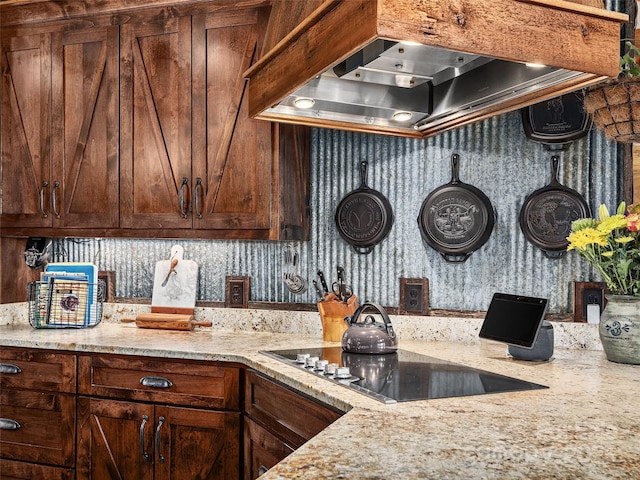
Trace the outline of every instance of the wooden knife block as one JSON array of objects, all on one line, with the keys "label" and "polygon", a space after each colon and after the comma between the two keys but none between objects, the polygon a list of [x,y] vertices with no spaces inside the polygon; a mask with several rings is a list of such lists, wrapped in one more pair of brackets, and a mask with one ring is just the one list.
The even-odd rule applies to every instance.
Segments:
[{"label": "wooden knife block", "polygon": [[355,294],[346,302],[339,301],[333,292],[325,295],[325,299],[317,303],[322,323],[323,331],[323,340],[333,342],[340,342],[343,334],[348,327],[344,319],[348,316],[352,315],[357,309],[359,305]]}]

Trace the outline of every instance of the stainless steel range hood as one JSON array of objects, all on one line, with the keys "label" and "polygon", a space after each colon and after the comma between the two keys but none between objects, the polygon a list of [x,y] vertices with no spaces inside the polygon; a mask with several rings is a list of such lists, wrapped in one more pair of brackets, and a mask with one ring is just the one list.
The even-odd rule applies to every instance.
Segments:
[{"label": "stainless steel range hood", "polygon": [[627,20],[626,15],[561,0],[460,0],[456,2],[437,0],[308,0],[306,10],[293,0],[275,0],[265,41],[266,52],[246,74],[249,79],[249,108],[252,116],[269,120],[415,137],[425,137],[499,113],[512,110],[586,86],[618,74],[619,24]]}]

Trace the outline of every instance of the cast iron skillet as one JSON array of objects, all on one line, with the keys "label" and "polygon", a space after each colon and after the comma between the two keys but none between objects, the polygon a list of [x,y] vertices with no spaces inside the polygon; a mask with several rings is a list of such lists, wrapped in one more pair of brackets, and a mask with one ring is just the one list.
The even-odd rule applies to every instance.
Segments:
[{"label": "cast iron skillet", "polygon": [[592,124],[592,117],[584,109],[583,103],[584,97],[583,91],[576,91],[526,107],[521,110],[522,121],[525,134],[530,140],[543,144],[550,150],[561,150],[569,146],[573,141],[583,137],[589,132]]},{"label": "cast iron skillet", "polygon": [[388,234],[392,226],[394,219],[392,208],[387,198],[379,192],[366,185],[368,162],[362,161],[360,165],[361,185],[343,198],[338,205],[335,215],[335,221],[339,235],[359,254],[367,254],[373,252],[373,247],[383,240]]},{"label": "cast iron skillet", "polygon": [[476,187],[459,181],[459,155],[454,153],[451,157],[452,178],[449,183],[441,186],[431,192],[423,202],[418,219],[421,234],[425,242],[440,253],[447,262],[456,263],[461,263],[467,260],[472,253],[486,243],[491,234],[495,221],[495,214],[492,204],[486,195]]},{"label": "cast iron skillet", "polygon": [[576,191],[559,183],[558,178],[558,169],[559,157],[554,155],[551,159],[551,168],[552,176],[551,181],[548,185],[533,192],[525,200],[521,208],[519,218],[520,226],[527,240],[542,250],[547,258],[560,258],[565,255],[568,244],[567,238],[570,232],[572,221],[590,216],[590,210],[584,198]]}]

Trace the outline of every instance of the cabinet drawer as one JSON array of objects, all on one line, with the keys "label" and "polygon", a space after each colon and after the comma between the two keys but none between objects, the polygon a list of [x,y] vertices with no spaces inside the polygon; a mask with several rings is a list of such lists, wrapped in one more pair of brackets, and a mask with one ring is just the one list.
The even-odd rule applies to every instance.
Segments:
[{"label": "cabinet drawer", "polygon": [[76,389],[76,355],[3,347],[0,351],[0,389],[14,388],[43,390],[56,392],[75,393]]},{"label": "cabinet drawer", "polygon": [[0,392],[0,408],[2,420],[0,426],[0,456],[4,458],[72,467],[74,466],[75,424],[76,399],[73,395],[50,392],[14,389],[10,390],[3,388]]},{"label": "cabinet drawer", "polygon": [[0,459],[0,470],[3,480],[74,480],[74,469],[47,466],[27,463],[3,459]]},{"label": "cabinet drawer", "polygon": [[239,368],[224,366],[218,363],[194,362],[147,358],[103,355],[105,356],[80,356],[78,362],[78,393],[94,396],[167,403],[189,406],[198,406],[218,409],[239,410]]},{"label": "cabinet drawer", "polygon": [[297,448],[332,423],[342,415],[340,411],[287,388],[252,371],[247,371],[245,389],[245,410],[248,415],[262,424],[270,431],[284,440],[293,447]]}]

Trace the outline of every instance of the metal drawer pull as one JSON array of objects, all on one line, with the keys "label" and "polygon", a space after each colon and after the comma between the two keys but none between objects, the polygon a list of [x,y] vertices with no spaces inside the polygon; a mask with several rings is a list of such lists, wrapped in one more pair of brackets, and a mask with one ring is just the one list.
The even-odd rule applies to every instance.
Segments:
[{"label": "metal drawer pull", "polygon": [[7,374],[17,374],[21,373],[21,370],[19,366],[13,364],[5,363],[0,363],[0,373]]},{"label": "metal drawer pull", "polygon": [[188,178],[187,177],[183,177],[182,182],[179,193],[179,205],[180,211],[182,218],[187,218],[187,208],[185,205],[185,191],[187,187],[188,182]]},{"label": "metal drawer pull", "polygon": [[40,210],[43,217],[47,219],[48,215],[45,209],[44,202],[44,191],[48,186],[48,182],[43,180],[39,195]]},{"label": "metal drawer pull", "polygon": [[164,416],[160,416],[158,420],[158,424],[156,430],[156,439],[155,437],[156,452],[158,459],[160,463],[164,463],[164,457],[161,452],[160,450],[161,444],[161,428],[164,423],[165,419],[165,417]]},{"label": "metal drawer pull", "polygon": [[5,418],[0,418],[0,430],[17,430],[21,428],[21,425],[16,421],[11,419]]},{"label": "metal drawer pull", "polygon": [[57,191],[60,185],[60,181],[55,181],[54,184],[51,195],[52,195],[52,210],[54,214],[57,218],[60,218],[60,213],[58,212],[57,205]]},{"label": "metal drawer pull", "polygon": [[268,469],[266,466],[262,465],[261,464],[258,470],[258,476],[260,476],[266,473],[267,473]]},{"label": "metal drawer pull", "polygon": [[146,376],[142,378],[141,377],[140,382],[143,386],[155,388],[168,388],[172,387],[172,383],[169,379],[162,377],[150,376]]},{"label": "metal drawer pull", "polygon": [[200,210],[200,191],[203,189],[202,184],[202,180],[199,176],[196,180],[196,183],[194,195],[194,207],[197,218],[202,218],[202,214]]},{"label": "metal drawer pull", "polygon": [[147,415],[143,415],[141,424],[139,432],[140,440],[140,449],[142,453],[143,459],[148,462],[151,462],[151,458],[149,454],[145,450],[145,432],[144,432],[146,424],[149,418]]}]

